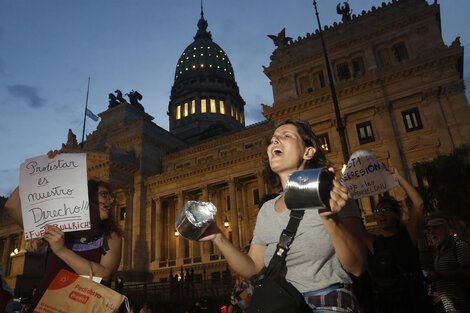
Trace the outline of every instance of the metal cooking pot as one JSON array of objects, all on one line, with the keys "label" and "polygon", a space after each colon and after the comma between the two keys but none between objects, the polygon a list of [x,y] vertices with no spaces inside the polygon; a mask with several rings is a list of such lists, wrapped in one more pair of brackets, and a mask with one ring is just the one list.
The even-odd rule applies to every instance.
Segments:
[{"label": "metal cooking pot", "polygon": [[330,172],[325,168],[314,168],[293,172],[289,177],[286,185],[284,191],[285,202],[287,207],[292,210],[315,209],[319,209],[323,207],[330,208],[329,206],[330,192],[333,186],[334,174]]},{"label": "metal cooking pot", "polygon": [[206,230],[214,220],[214,217],[218,209],[210,202],[188,201],[183,208],[177,217],[175,221],[175,228],[183,238],[190,240],[197,240]]}]

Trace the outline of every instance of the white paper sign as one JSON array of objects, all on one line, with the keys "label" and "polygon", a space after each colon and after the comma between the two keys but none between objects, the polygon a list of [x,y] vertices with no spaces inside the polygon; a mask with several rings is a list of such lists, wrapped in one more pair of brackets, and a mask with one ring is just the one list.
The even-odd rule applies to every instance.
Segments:
[{"label": "white paper sign", "polygon": [[359,150],[352,155],[349,160],[346,168],[341,177],[340,182],[347,187],[349,193],[352,198],[357,199],[382,193],[399,185],[396,177],[388,171],[386,169],[383,163],[378,160],[369,152],[365,150]]},{"label": "white paper sign", "polygon": [[49,224],[56,225],[65,232],[91,229],[88,198],[86,154],[66,154],[58,154],[53,160],[46,155],[40,156],[28,159],[20,165],[20,184],[19,188],[22,210],[25,240],[43,237],[45,226]]}]

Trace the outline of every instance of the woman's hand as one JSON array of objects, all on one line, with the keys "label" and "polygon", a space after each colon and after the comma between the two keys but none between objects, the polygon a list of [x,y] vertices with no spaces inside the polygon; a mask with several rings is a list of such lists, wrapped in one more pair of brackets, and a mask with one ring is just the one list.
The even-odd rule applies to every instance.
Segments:
[{"label": "woman's hand", "polygon": [[52,225],[48,225],[45,229],[44,239],[48,242],[53,252],[57,255],[61,250],[66,249],[64,237],[64,232],[61,230],[56,226]]},{"label": "woman's hand", "polygon": [[47,152],[47,156],[52,159],[59,154],[63,153],[63,150],[61,149],[59,150],[51,150]]},{"label": "woman's hand", "polygon": [[218,227],[214,221],[206,230],[197,241],[202,241],[200,242],[209,241],[214,241],[217,235],[222,233],[220,229]]},{"label": "woman's hand", "polygon": [[337,181],[333,179],[333,187],[330,193],[330,197],[329,201],[330,209],[319,209],[319,215],[323,217],[330,217],[330,216],[340,212],[345,205],[348,198],[347,188],[343,186]]}]

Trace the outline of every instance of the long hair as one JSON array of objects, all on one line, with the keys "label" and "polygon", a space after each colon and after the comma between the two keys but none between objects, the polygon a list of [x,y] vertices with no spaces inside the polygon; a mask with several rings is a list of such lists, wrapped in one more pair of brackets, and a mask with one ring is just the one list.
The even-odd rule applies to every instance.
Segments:
[{"label": "long hair", "polygon": [[[331,164],[326,158],[325,153],[317,137],[312,130],[310,126],[307,122],[288,119],[280,124],[276,126],[275,130],[276,129],[284,125],[290,124],[295,126],[302,140],[305,147],[313,147],[315,150],[314,156],[306,162],[305,167],[306,169],[315,168],[326,168],[331,166]],[[263,164],[264,168],[263,172],[265,180],[273,185],[279,192],[282,188],[279,176],[271,170],[269,163],[269,159],[266,153],[263,159]],[[268,137],[266,143],[266,148],[268,147],[271,141],[271,137]]]},{"label": "long hair", "polygon": [[123,232],[115,220],[114,216],[111,212],[106,220],[101,220],[100,213],[98,196],[99,186],[106,188],[110,192],[112,192],[112,188],[110,184],[106,182],[102,181],[92,180],[88,180],[88,187],[89,205],[90,213],[91,229],[82,231],[72,232],[66,233],[68,238],[76,239],[85,238],[88,240],[100,235],[101,234],[109,234],[113,232],[120,236],[123,236]]}]

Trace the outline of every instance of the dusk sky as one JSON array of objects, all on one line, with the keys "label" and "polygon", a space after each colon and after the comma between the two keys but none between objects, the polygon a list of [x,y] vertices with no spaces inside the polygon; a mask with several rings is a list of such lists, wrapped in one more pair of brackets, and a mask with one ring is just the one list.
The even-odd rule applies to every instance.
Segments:
[{"label": "dusk sky", "polygon": [[[119,88],[124,93],[137,89],[143,96],[142,103],[146,112],[155,117],[154,122],[168,130],[167,109],[177,61],[183,51],[193,40],[200,15],[200,0],[82,0],[78,1],[58,0],[0,0],[0,196],[9,196],[19,181],[19,166],[25,159],[46,153],[52,149],[58,149],[66,142],[69,127],[81,141],[88,77],[91,77],[88,108],[96,114],[106,111],[108,104],[108,94]],[[227,54],[232,64],[241,95],[246,102],[245,113],[247,125],[263,120],[260,104],[273,105],[272,89],[262,67],[269,65],[271,54],[275,47],[268,35],[276,35],[285,27],[287,36],[294,38],[315,32],[317,28],[312,0],[237,0],[204,0],[204,15],[213,39]],[[443,37],[448,46],[458,35],[465,49],[470,48],[470,0],[440,0]],[[339,1],[317,0],[322,26],[342,21],[335,8]],[[361,0],[348,0],[354,15],[358,15],[374,6],[380,6],[383,1]],[[470,54],[466,51],[464,66],[466,86],[470,81]],[[99,123],[87,118],[86,134],[93,132]]]}]

